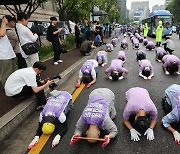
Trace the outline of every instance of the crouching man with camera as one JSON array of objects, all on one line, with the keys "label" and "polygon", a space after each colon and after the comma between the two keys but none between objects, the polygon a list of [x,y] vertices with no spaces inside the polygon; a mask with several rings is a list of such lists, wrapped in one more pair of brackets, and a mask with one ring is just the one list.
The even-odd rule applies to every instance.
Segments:
[{"label": "crouching man with camera", "polygon": [[8,78],[5,84],[5,92],[7,96],[16,97],[14,98],[22,97],[26,97],[30,96],[34,93],[35,93],[37,101],[37,110],[41,110],[46,103],[46,99],[44,91],[44,89],[54,83],[54,81],[53,80],[49,80],[44,84],[43,85],[40,81],[40,75],[45,69],[46,71],[46,66],[41,62],[35,62],[33,66],[34,67],[31,67],[20,69],[12,73]]}]

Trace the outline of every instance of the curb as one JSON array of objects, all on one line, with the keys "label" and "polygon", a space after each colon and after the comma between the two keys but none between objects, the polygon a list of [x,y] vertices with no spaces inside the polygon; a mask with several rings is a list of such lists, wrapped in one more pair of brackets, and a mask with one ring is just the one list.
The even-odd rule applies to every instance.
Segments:
[{"label": "curb", "polygon": [[[6,138],[21,124],[25,121],[27,117],[31,115],[35,110],[36,106],[36,101],[35,96],[33,96],[25,100],[19,104],[18,105],[3,116],[0,119],[0,144]],[[95,56],[99,48],[95,48],[97,49],[92,50],[90,56],[86,56],[82,58],[71,66],[61,73],[58,75],[60,75],[62,79],[55,83],[58,85],[56,88],[57,89],[61,87],[67,80],[71,78],[71,77],[82,65],[85,61]],[[48,87],[45,91],[46,96],[49,94],[50,90]],[[72,89],[72,92],[76,89],[74,85],[74,89]]]}]

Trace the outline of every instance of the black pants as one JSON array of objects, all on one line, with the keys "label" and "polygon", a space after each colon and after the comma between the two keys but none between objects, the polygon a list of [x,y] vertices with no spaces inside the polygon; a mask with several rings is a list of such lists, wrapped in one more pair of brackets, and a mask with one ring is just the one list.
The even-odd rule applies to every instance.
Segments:
[{"label": "black pants", "polygon": [[[34,91],[33,93],[32,87],[30,87],[26,85],[26,86],[23,87],[22,91],[18,94],[13,96],[14,98],[23,97],[31,97],[29,96],[33,95]],[[46,97],[43,89],[42,91],[41,91],[37,93],[35,93],[36,98],[37,102],[37,106],[41,106],[46,104]],[[38,86],[42,86],[42,83],[40,82],[38,76],[37,79],[37,84]]]},{"label": "black pants", "polygon": [[83,54],[89,53],[88,54],[91,52],[91,46],[88,46],[86,50],[87,51],[83,51],[81,50],[79,51]]},{"label": "black pants", "polygon": [[19,69],[24,68],[28,67],[27,66],[25,59],[22,57],[21,53],[18,53],[16,54],[18,66]]},{"label": "black pants", "polygon": [[166,98],[165,96],[163,99],[162,97],[162,106],[166,114],[170,113],[172,111],[172,107],[167,103]]},{"label": "black pants", "polygon": [[172,55],[172,53],[174,50],[169,49],[167,46],[167,44],[164,44],[164,48],[166,52],[170,52],[168,53]]},{"label": "black pants", "polygon": [[76,36],[75,39],[76,44],[76,48],[80,48],[81,46],[81,42],[82,44],[81,39],[79,36]]},{"label": "black pants", "polygon": [[62,48],[59,41],[53,41],[52,44],[54,52],[54,62],[57,62],[59,60],[60,56],[60,55],[62,52]]}]

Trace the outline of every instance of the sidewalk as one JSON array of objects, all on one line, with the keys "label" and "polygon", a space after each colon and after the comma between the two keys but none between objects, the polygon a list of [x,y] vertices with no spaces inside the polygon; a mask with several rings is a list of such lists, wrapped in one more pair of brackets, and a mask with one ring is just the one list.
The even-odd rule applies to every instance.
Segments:
[{"label": "sidewalk", "polygon": [[[63,60],[63,63],[59,63],[58,65],[53,65],[53,60],[52,58],[44,62],[44,63],[46,66],[46,71],[44,71],[42,75],[42,79],[49,77],[52,77],[61,73],[76,62],[82,58],[84,56],[80,53],[79,49],[72,49],[74,50],[70,50],[68,53],[64,54],[61,55],[61,59]],[[5,94],[4,90],[1,84],[0,86],[0,117],[1,117],[12,109],[16,106],[23,101],[24,101],[24,99],[16,98],[7,97]]]},{"label": "sidewalk", "polygon": [[[0,143],[4,141],[4,139],[11,135],[12,132],[21,124],[31,115],[34,113],[36,106],[36,101],[35,96],[25,99],[19,99],[11,98],[6,96],[2,87],[1,85],[0,90],[0,109],[1,107],[0,114]],[[69,51],[68,53],[61,55],[61,59],[63,60],[63,63],[59,63],[58,65],[54,65],[53,63],[53,59],[52,58],[44,62],[46,66],[46,71],[44,71],[42,75],[42,79],[49,77],[53,77],[54,76],[59,75],[63,78],[62,79],[58,81],[58,88],[66,86],[67,85],[63,85],[70,79],[71,79],[73,74],[77,72],[85,61],[89,59],[94,58],[97,52],[97,51],[106,49],[105,48],[104,44],[103,46],[97,48],[91,51],[91,54],[88,56],[84,56],[80,53],[79,49],[74,49]],[[72,91],[75,90],[75,82],[70,84],[74,85]],[[49,90],[50,89],[46,89],[45,92],[48,96]],[[104,41],[109,42],[110,38]]]}]

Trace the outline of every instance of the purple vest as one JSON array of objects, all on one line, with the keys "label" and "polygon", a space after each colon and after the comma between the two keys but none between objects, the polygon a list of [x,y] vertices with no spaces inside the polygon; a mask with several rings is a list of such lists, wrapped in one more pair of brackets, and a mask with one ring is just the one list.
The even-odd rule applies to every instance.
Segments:
[{"label": "purple vest", "polygon": [[93,67],[93,62],[89,61],[86,61],[81,68],[81,72],[84,74],[85,73],[89,73],[89,75],[92,71]]},{"label": "purple vest", "polygon": [[111,47],[111,45],[110,44],[106,44],[106,50],[112,50]]},{"label": "purple vest", "polygon": [[65,91],[61,91],[61,94],[57,97],[51,96],[48,100],[42,112],[42,115],[43,117],[48,115],[45,115],[49,113],[47,112],[53,113],[53,114],[56,118],[60,118],[58,117],[60,116],[63,111],[64,113],[64,111],[68,104],[71,98],[71,96]]},{"label": "purple vest", "polygon": [[108,108],[108,104],[106,100],[102,97],[98,96],[96,96],[90,99],[89,100],[87,105],[83,111],[82,116],[83,117],[81,117],[84,124],[86,124],[90,125],[90,124],[99,126],[102,130],[103,126],[103,124]]},{"label": "purple vest", "polygon": [[143,43],[145,46],[148,44],[148,40],[146,39],[145,40],[144,38]]},{"label": "purple vest", "polygon": [[146,47],[153,48],[155,48],[154,43],[151,41],[149,41]]},{"label": "purple vest", "polygon": [[98,62],[98,58],[101,57],[102,59],[102,61],[104,61],[105,55],[103,53],[99,53],[96,55],[96,59]]}]

